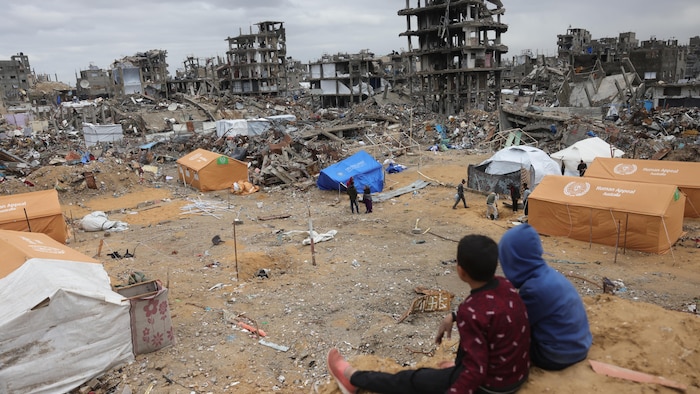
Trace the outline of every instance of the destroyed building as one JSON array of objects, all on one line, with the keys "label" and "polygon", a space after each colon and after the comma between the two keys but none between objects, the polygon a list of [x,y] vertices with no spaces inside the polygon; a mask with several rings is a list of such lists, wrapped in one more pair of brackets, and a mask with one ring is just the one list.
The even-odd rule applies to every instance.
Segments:
[{"label": "destroyed building", "polygon": [[650,88],[653,92],[650,96],[653,98],[652,105],[655,108],[684,107],[691,108],[696,107],[700,107],[700,82],[696,81],[691,82],[670,84],[656,84]]},{"label": "destroyed building", "polygon": [[687,61],[686,73],[685,78],[692,79],[700,79],[700,36],[690,37],[688,48]]},{"label": "destroyed building", "polygon": [[361,102],[374,95],[376,89],[380,91],[385,85],[375,69],[375,55],[366,49],[357,54],[347,54],[325,55],[320,59],[309,64],[309,73],[308,80],[313,95],[319,99],[321,107],[346,107]]},{"label": "destroyed building", "polygon": [[[509,27],[500,21],[505,10],[500,0],[488,0],[497,6],[495,10],[488,9],[485,1],[466,1],[422,0],[414,0],[415,6],[411,6],[411,0],[406,0],[405,8],[398,11],[399,15],[406,17],[407,30],[399,35],[407,37],[409,52],[419,58],[417,68],[412,70],[416,81],[411,86],[411,92],[420,95],[424,104],[436,112],[443,114],[458,113],[468,109],[494,109],[500,100],[500,81],[503,68],[500,57],[509,50],[502,42],[501,37]],[[414,39],[418,40],[418,46],[414,45]]]},{"label": "destroyed building", "polygon": [[287,79],[287,86],[290,94],[294,94],[298,96],[301,86],[301,82],[305,80],[307,75],[307,69],[301,61],[293,59],[292,57],[287,57],[286,66],[287,71],[286,75]]},{"label": "destroyed building", "polygon": [[219,86],[220,84],[220,75],[219,71],[222,59],[210,57],[203,59],[189,55],[183,62],[183,68],[176,71],[176,76],[168,81],[168,91],[171,93],[180,92],[192,95],[206,95],[220,92]]},{"label": "destroyed building", "polygon": [[668,82],[675,82],[685,77],[687,47],[678,45],[678,40],[672,40],[660,41],[653,37],[650,40],[642,41],[640,47],[632,49],[629,56],[637,71],[646,80],[652,80]]},{"label": "destroyed building", "polygon": [[139,94],[147,95],[153,97],[167,97],[168,65],[166,61],[167,55],[167,51],[163,50],[148,50],[150,51],[137,53],[132,56],[128,56],[114,61],[111,67],[111,72],[115,87],[115,95],[122,96],[126,95]]},{"label": "destroyed building", "polygon": [[588,30],[580,28],[573,28],[569,27],[566,33],[558,35],[557,36],[558,57],[568,65],[577,65],[576,56],[588,53],[591,46],[592,39],[591,34]]},{"label": "destroyed building", "polygon": [[409,72],[410,68],[411,56],[405,53],[399,53],[393,50],[392,53],[385,56],[379,59],[379,64],[383,72],[384,78],[388,80],[393,88],[397,86],[403,86],[408,85]]},{"label": "destroyed building", "polygon": [[25,100],[28,90],[33,86],[33,79],[28,56],[21,53],[11,56],[10,60],[0,60],[0,93],[5,104],[9,106],[20,103]]},{"label": "destroyed building", "polygon": [[[621,64],[625,58],[629,58],[634,69],[644,80],[659,81],[674,83],[691,75],[697,66],[697,50],[690,46],[679,45],[676,39],[661,41],[652,36],[649,40],[639,41],[634,32],[620,33],[618,37],[609,37],[597,39],[593,39],[589,30],[578,28],[568,28],[566,34],[557,35],[558,59],[566,66],[571,66],[578,72],[595,67],[596,62],[600,62],[601,67],[606,74],[619,73]],[[700,46],[700,39],[694,42]]]},{"label": "destroyed building", "polygon": [[238,95],[286,95],[288,90],[287,79],[286,33],[283,22],[272,21],[257,22],[258,32],[253,32],[252,26],[248,34],[241,33],[236,37],[227,37],[228,47],[227,56],[229,70],[226,74],[230,80],[223,83],[222,89],[229,90]]},{"label": "destroyed building", "polygon": [[80,77],[76,77],[77,85],[77,94],[80,99],[94,99],[99,97],[104,98],[108,98],[113,96],[113,85],[109,70],[104,70],[96,66],[91,64],[87,70],[80,70]]}]

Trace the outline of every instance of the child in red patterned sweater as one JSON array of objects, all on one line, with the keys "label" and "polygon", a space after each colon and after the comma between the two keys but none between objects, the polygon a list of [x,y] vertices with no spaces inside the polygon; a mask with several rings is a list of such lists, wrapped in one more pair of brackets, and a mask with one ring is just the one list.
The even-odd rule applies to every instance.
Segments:
[{"label": "child in red patterned sweater", "polygon": [[329,351],[327,362],[329,370],[344,394],[356,393],[359,388],[378,393],[391,394],[422,394],[445,393],[474,394],[515,393],[527,379],[530,366],[529,352],[530,344],[530,333],[526,309],[515,288],[507,279],[495,275],[498,259],[498,246],[491,238],[481,235],[467,235],[460,240],[457,252],[457,273],[461,280],[469,284],[471,289],[470,295],[460,304],[456,313],[446,316],[440,324],[435,342],[440,345],[444,337],[450,338],[453,325],[455,321],[461,338],[454,365],[439,369],[426,368],[401,371],[395,374],[372,371],[358,371],[347,362],[334,347]]}]

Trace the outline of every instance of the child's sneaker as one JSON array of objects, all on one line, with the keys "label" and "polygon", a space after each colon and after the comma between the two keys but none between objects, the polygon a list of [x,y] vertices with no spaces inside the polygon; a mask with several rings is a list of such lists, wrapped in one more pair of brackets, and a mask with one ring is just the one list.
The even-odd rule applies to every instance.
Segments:
[{"label": "child's sneaker", "polygon": [[329,352],[327,358],[327,366],[330,373],[336,381],[340,389],[343,394],[353,394],[357,393],[358,389],[350,383],[349,379],[344,376],[344,372],[347,367],[349,367],[349,363],[342,357],[337,348],[332,348]]}]

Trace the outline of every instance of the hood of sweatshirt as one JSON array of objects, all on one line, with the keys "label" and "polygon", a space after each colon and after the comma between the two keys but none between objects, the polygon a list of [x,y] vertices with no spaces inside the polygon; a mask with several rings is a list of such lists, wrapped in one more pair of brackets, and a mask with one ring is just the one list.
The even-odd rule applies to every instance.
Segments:
[{"label": "hood of sweatshirt", "polygon": [[528,224],[522,224],[509,229],[503,236],[500,241],[498,246],[500,263],[505,275],[513,284],[516,288],[520,288],[526,280],[535,275],[536,271],[545,267],[546,263],[542,257],[543,250],[540,238],[538,234],[533,227]]}]

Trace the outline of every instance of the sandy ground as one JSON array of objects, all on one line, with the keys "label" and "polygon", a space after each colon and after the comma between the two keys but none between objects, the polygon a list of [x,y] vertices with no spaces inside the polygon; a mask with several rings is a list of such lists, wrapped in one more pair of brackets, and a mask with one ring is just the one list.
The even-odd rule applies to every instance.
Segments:
[{"label": "sandy ground", "polygon": [[[451,209],[455,185],[466,176],[466,164],[482,162],[487,156],[469,156],[460,151],[400,157],[396,162],[410,167],[402,173],[386,175],[386,189],[397,189],[420,179],[434,181],[426,188],[376,204],[372,214],[350,215],[347,196],[336,192],[271,188],[246,196],[233,196],[226,191],[201,193],[169,181],[140,183],[138,179],[103,170],[96,178],[105,182],[101,189],[60,194],[66,216],[76,220],[94,210],[109,212],[110,219],[127,222],[130,230],[111,234],[76,231],[70,246],[90,256],[96,256],[100,239],[105,242],[100,256],[115,285],[126,284],[129,274],[137,270],[167,285],[177,345],[137,357],[135,362],[106,374],[102,389],[128,385],[134,393],[209,393],[340,393],[325,368],[325,354],[334,345],[360,368],[391,370],[420,366],[433,366],[455,355],[457,334],[452,342],[436,348],[432,341],[443,312],[414,313],[399,324],[396,320],[407,311],[419,287],[448,290],[456,295],[454,303],[460,302],[470,289],[456,277],[454,260],[457,240],[467,233],[483,233],[497,240],[518,216],[503,207],[499,221],[485,219],[485,196],[467,192],[468,209]],[[688,385],[688,392],[700,392],[699,316],[688,311],[699,300],[700,261],[694,240],[680,242],[669,255],[653,255],[594,244],[559,237],[542,237],[547,260],[575,283],[585,301],[595,341],[589,358],[663,377]],[[633,382],[597,375],[585,361],[562,372],[550,372],[534,369],[522,393],[564,392],[571,393],[670,393],[676,391],[659,385]],[[227,322],[224,315],[245,317],[267,332],[267,341],[290,348],[283,352],[258,343],[258,339]],[[311,247],[302,245],[311,218],[316,232],[338,231],[334,238]],[[602,293],[602,277],[624,282],[624,289],[615,295]],[[700,220],[686,220],[685,227],[691,239],[700,236]],[[110,259],[108,252],[134,252],[134,258]],[[174,164],[161,165],[163,173],[175,176]],[[260,269],[269,269],[269,279],[255,276]],[[218,234],[225,242],[213,246],[211,239]],[[211,207],[205,214],[192,206]],[[419,235],[412,232],[418,219]]]}]

